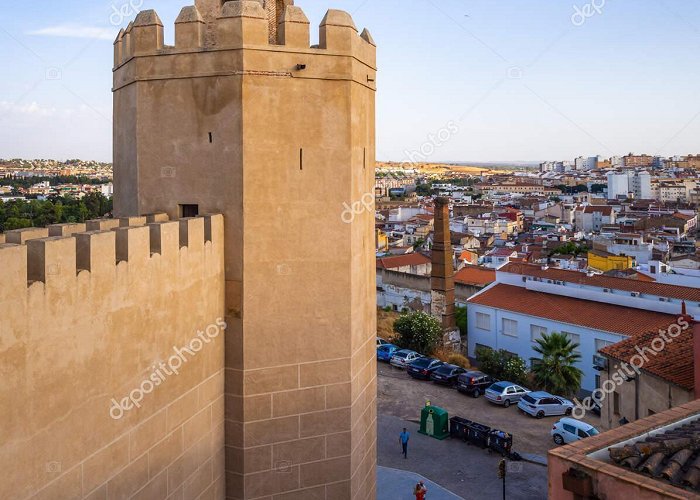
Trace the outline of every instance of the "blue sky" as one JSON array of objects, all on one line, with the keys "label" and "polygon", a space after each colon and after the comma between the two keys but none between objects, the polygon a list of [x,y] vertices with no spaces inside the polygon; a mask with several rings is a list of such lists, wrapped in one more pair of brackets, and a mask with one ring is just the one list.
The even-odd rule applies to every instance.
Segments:
[{"label": "blue sky", "polygon": [[[315,29],[329,6],[351,12],[359,29],[368,26],[379,46],[377,112],[379,160],[405,160],[411,151],[433,151],[424,158],[431,161],[483,161],[569,159],[579,155],[610,155],[632,152],[668,155],[700,152],[700,0],[296,0],[312,22],[312,38],[318,38]],[[112,41],[121,20],[114,12],[129,2],[144,9],[155,8],[166,26],[166,43],[173,38],[172,24],[182,4],[173,0],[38,0],[13,4],[12,23],[5,21],[0,28],[0,157],[111,159],[111,81]],[[452,131],[445,142],[425,148],[436,134],[449,127]],[[574,6],[592,16],[575,15]]]}]

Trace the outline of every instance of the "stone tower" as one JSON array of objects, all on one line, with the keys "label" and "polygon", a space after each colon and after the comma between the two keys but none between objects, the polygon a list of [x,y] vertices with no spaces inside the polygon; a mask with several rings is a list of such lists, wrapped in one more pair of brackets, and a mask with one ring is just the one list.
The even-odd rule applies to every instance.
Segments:
[{"label": "stone tower", "polygon": [[226,333],[226,477],[227,499],[283,498],[369,499],[375,496],[376,414],[374,216],[369,211],[357,214],[351,223],[342,222],[345,208],[374,190],[376,48],[368,31],[358,33],[351,16],[344,12],[330,9],[320,25],[319,46],[310,47],[309,20],[292,1],[196,0],[196,6],[185,7],[175,22],[175,46],[164,46],[162,22],[154,11],[143,11],[115,41],[114,122],[115,216],[165,212],[173,217],[222,212],[225,222],[226,301],[228,329]]},{"label": "stone tower", "polygon": [[444,334],[443,342],[446,346],[456,349],[460,348],[460,334],[456,326],[455,311],[455,293],[453,255],[449,222],[449,198],[440,197],[435,199],[434,212],[434,235],[432,251],[431,292],[431,314],[441,321]]}]

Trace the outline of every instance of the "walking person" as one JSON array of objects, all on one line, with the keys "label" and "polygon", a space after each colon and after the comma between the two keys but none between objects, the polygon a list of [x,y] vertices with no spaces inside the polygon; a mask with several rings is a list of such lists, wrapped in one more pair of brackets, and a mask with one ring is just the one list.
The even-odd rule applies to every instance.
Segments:
[{"label": "walking person", "polygon": [[417,500],[425,500],[427,489],[425,486],[423,481],[421,481],[415,486],[413,494],[415,495],[416,499]]},{"label": "walking person", "polygon": [[410,435],[406,428],[403,428],[403,432],[400,435],[400,442],[402,446],[402,452],[404,456],[405,460],[407,457],[407,451]]}]

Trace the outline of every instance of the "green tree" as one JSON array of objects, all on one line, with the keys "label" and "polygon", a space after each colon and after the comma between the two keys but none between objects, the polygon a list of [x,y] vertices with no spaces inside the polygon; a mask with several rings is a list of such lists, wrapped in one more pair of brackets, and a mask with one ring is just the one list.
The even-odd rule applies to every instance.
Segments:
[{"label": "green tree", "polygon": [[457,326],[459,329],[462,336],[467,336],[467,307],[455,307],[455,317]]},{"label": "green tree", "polygon": [[567,396],[574,396],[581,387],[582,371],[574,365],[580,361],[581,357],[576,351],[580,344],[572,342],[568,335],[561,333],[554,332],[550,334],[543,334],[541,338],[536,340],[536,345],[533,349],[542,356],[541,362],[534,365],[532,371],[535,377],[535,382],[546,391]]},{"label": "green tree", "polygon": [[3,231],[6,231],[18,229],[22,229],[32,227],[32,221],[28,219],[22,218],[17,218],[13,217],[7,219],[4,224]]},{"label": "green tree", "polygon": [[428,354],[432,353],[440,341],[442,336],[442,327],[440,322],[432,316],[421,311],[401,315],[401,317],[394,322],[394,330],[398,335],[396,342],[400,347],[413,350],[421,353]]}]

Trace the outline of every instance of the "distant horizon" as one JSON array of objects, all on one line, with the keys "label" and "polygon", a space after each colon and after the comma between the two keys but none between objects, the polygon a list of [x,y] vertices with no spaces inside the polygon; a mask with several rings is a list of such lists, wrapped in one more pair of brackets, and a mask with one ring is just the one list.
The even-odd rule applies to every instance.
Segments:
[{"label": "distant horizon", "polygon": [[[418,165],[424,164],[431,165],[448,165],[460,167],[478,166],[501,166],[505,167],[510,166],[518,167],[537,166],[545,162],[562,161],[568,161],[572,162],[577,158],[581,157],[584,158],[598,156],[606,160],[616,156],[623,157],[630,154],[629,151],[628,153],[610,156],[596,155],[581,155],[570,158],[554,158],[543,160],[476,160],[472,161],[468,160],[443,160],[409,161],[377,159],[376,164],[387,163],[391,163],[407,165],[413,164]],[[0,162],[6,162],[15,160],[28,161],[54,161],[64,163],[73,160],[84,162],[107,164],[113,165],[112,160],[106,161],[93,159],[89,159],[73,156],[62,158],[43,158],[37,157],[33,158],[25,157],[4,157],[0,154]],[[678,156],[698,155],[699,153],[677,153],[667,156],[660,156],[662,158],[670,158]],[[647,153],[631,153],[636,155],[659,156]]]}]

